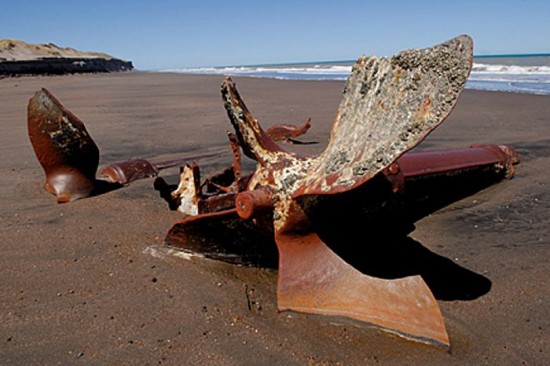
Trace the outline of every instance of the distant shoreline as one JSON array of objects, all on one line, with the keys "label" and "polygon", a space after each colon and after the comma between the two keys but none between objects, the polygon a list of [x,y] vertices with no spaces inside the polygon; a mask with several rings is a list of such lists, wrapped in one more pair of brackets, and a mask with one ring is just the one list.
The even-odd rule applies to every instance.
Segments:
[{"label": "distant shoreline", "polygon": [[[517,57],[506,55],[499,55],[495,57],[487,55],[479,56],[474,56],[473,69],[466,87],[470,89],[492,91],[514,92],[526,94],[543,95],[550,95],[550,54],[525,54]],[[335,80],[346,80],[355,61],[351,60],[347,61],[334,61],[270,64],[250,66],[206,67],[190,68],[178,68],[159,70],[152,72],[167,72],[183,74],[214,75],[222,75],[268,79],[291,80],[318,80],[322,81]]]},{"label": "distant shoreline", "polygon": [[498,54],[478,55],[474,55],[474,59],[477,58],[501,58],[516,57],[520,58],[533,57],[550,57],[550,53],[531,53],[527,54]]},{"label": "distant shoreline", "polygon": [[[220,65],[208,66],[186,67],[189,68],[218,68],[241,67],[283,67],[288,66],[311,65],[334,65],[332,64],[353,65],[358,59],[343,59],[341,60],[306,61],[297,61],[276,63],[246,64]],[[506,58],[524,58],[547,57],[550,59],[550,53],[530,53],[526,54],[495,54],[473,55],[474,62],[477,59],[486,59],[495,58],[499,59]],[[160,71],[158,70],[142,70],[145,71]]]}]

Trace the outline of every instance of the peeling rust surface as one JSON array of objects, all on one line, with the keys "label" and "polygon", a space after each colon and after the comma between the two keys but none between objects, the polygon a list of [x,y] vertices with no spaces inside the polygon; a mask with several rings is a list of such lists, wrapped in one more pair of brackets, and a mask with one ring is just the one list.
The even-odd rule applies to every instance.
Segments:
[{"label": "peeling rust surface", "polygon": [[180,179],[177,188],[171,192],[171,199],[177,203],[177,210],[187,215],[205,215],[228,210],[234,209],[236,196],[246,188],[250,175],[242,176],[240,146],[236,135],[232,133],[228,133],[228,137],[233,155],[233,165],[223,171],[208,178],[201,182],[200,168],[197,163],[193,163],[180,168]]},{"label": "peeling rust surface", "polygon": [[180,169],[180,180],[176,189],[171,194],[174,199],[179,200],[180,203],[177,210],[187,215],[199,215],[200,183],[200,177],[197,165],[186,165]]}]

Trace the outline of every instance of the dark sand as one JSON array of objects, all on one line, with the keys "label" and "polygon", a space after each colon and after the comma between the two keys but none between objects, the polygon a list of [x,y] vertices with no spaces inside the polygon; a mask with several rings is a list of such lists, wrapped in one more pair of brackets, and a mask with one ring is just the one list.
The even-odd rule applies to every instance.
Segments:
[{"label": "dark sand", "polygon": [[[473,301],[452,300],[458,281],[439,274],[449,301],[439,298],[452,344],[452,352],[408,341],[356,321],[276,311],[276,270],[242,267],[200,258],[184,259],[163,248],[164,235],[180,214],[171,211],[153,188],[153,180],[144,180],[107,194],[62,205],[55,204],[55,198],[41,189],[43,174],[26,135],[26,102],[39,87],[47,87],[85,123],[101,150],[101,164],[134,157],[147,157],[155,161],[215,151],[221,156],[200,160],[205,173],[229,164],[231,153],[225,137],[230,127],[218,93],[222,77],[132,73],[127,74],[10,78],[0,79],[0,239],[0,364],[136,364],[291,365],[436,364],[541,365],[549,363],[550,317],[550,242],[550,97],[471,91],[465,91],[450,118],[422,144],[422,148],[466,147],[473,143],[512,144],[521,154],[523,160],[513,180],[505,181],[459,201],[417,222],[411,237],[429,251],[492,282],[490,290]],[[341,82],[280,81],[242,78],[236,80],[243,99],[265,128],[276,122],[300,123],[310,115],[314,125],[304,140],[326,141],[340,98]],[[324,144],[298,147],[305,152],[320,151]],[[167,180],[175,184],[177,170],[162,173]]]}]

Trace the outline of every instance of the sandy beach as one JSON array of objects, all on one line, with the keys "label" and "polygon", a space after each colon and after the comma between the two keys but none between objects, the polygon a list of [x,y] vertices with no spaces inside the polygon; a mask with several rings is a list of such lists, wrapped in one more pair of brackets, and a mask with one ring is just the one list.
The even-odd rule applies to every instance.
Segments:
[{"label": "sandy beach", "polygon": [[[28,99],[44,86],[85,123],[101,152],[100,166],[119,160],[140,157],[158,161],[217,153],[199,161],[204,174],[222,169],[232,161],[226,133],[231,127],[218,92],[223,77],[134,72],[109,74],[8,78],[0,79],[0,246],[0,365],[98,364],[241,365],[522,365],[549,364],[550,320],[550,96],[465,90],[447,121],[420,145],[421,150],[465,147],[479,143],[508,144],[522,155],[514,177],[454,203],[416,222],[410,237],[440,261],[489,285],[473,299],[465,300],[458,293],[469,286],[458,278],[446,278],[447,272],[435,273],[440,279],[438,297],[451,341],[451,352],[412,342],[353,320],[276,311],[276,269],[243,267],[206,259],[185,257],[163,246],[164,235],[181,214],[170,210],[154,189],[152,178],[109,193],[63,205],[41,188],[45,178],[27,137],[26,111]],[[277,123],[301,123],[310,116],[313,126],[302,140],[320,142],[312,145],[284,145],[287,149],[305,153],[321,152],[326,143],[341,96],[342,82],[235,78],[239,91],[253,114],[265,128]],[[177,168],[160,173],[170,183],[177,183]]]}]

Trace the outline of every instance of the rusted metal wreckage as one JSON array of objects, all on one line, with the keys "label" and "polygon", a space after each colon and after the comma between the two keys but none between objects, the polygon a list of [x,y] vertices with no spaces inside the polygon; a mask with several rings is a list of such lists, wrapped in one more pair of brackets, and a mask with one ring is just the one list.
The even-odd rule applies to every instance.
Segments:
[{"label": "rusted metal wreckage", "polygon": [[[309,120],[301,127],[281,127],[270,135],[264,131],[243,102],[231,78],[225,78],[221,88],[223,101],[235,133],[228,134],[235,162],[225,171],[202,181],[197,163],[182,164],[179,160],[155,165],[143,159],[117,163],[104,168],[96,175],[99,151],[80,120],[66,109],[46,90],[39,91],[30,101],[28,113],[29,135],[36,154],[46,174],[45,189],[57,196],[61,203],[103,192],[141,178],[156,176],[163,167],[181,164],[179,184],[169,197],[186,216],[172,227],[165,239],[167,245],[236,263],[261,263],[260,252],[278,251],[278,306],[280,310],[349,317],[370,323],[407,338],[448,348],[449,339],[437,301],[421,276],[415,275],[398,278],[382,278],[360,272],[337,254],[340,239],[353,240],[367,246],[384,246],[383,242],[369,242],[369,232],[358,239],[341,231],[358,216],[367,219],[377,217],[386,207],[407,204],[409,194],[417,188],[428,193],[437,186],[444,191],[440,184],[470,176],[492,182],[512,177],[519,158],[513,148],[496,145],[481,145],[463,149],[425,152],[409,152],[446,118],[453,108],[467,80],[472,64],[472,41],[467,35],[458,37],[428,49],[404,51],[390,58],[360,57],[343,89],[343,96],[326,149],[319,156],[302,156],[285,150],[273,140],[295,137],[309,128]],[[258,163],[253,174],[242,174],[241,152]]]}]

